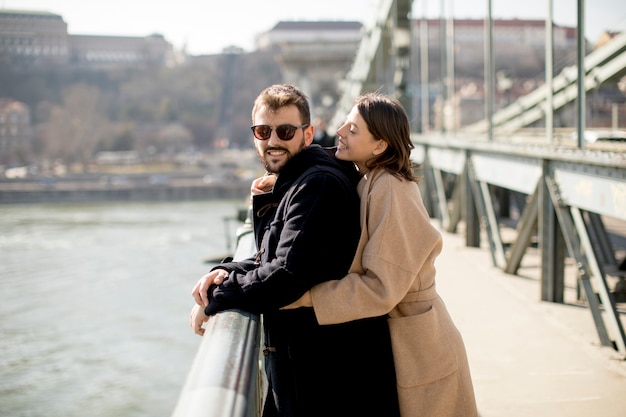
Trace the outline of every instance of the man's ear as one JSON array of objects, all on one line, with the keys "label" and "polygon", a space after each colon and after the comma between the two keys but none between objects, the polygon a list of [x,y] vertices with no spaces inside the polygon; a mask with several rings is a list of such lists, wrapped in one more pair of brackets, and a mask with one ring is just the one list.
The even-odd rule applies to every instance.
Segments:
[{"label": "man's ear", "polygon": [[310,146],[313,142],[314,134],[315,127],[312,125],[310,125],[303,129],[304,133],[304,137],[305,145],[306,147]]},{"label": "man's ear", "polygon": [[376,146],[373,151],[373,154],[376,156],[380,155],[385,152],[388,146],[388,142],[383,139],[379,139],[381,140],[378,140]]}]

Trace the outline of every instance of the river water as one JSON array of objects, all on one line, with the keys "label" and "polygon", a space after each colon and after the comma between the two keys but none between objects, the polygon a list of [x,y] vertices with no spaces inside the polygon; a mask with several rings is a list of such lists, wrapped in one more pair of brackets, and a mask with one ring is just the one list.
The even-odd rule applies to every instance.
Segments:
[{"label": "river water", "polygon": [[92,205],[0,205],[0,415],[4,417],[149,417],[170,416],[201,340],[188,326],[188,315],[193,303],[190,293],[193,285],[212,265],[203,261],[225,254],[238,224],[224,219],[235,215],[243,201],[223,200],[204,202],[142,203],[116,203]]}]

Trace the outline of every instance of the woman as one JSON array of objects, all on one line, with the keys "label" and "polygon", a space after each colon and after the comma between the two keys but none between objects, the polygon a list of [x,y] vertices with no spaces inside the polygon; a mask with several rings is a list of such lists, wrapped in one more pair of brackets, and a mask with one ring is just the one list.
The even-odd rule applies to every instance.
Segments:
[{"label": "woman", "polygon": [[[319,324],[328,325],[387,314],[392,343],[401,416],[478,416],[468,362],[463,341],[435,287],[435,261],[442,248],[442,237],[431,223],[423,203],[410,159],[412,145],[408,118],[399,101],[377,93],[369,93],[358,98],[346,121],[337,132],[338,144],[336,155],[338,159],[354,162],[363,177],[357,187],[361,200],[361,234],[357,251],[348,275],[341,279],[317,284],[299,300],[284,308],[313,307]],[[272,179],[265,177],[253,183],[253,193],[271,187]]]}]

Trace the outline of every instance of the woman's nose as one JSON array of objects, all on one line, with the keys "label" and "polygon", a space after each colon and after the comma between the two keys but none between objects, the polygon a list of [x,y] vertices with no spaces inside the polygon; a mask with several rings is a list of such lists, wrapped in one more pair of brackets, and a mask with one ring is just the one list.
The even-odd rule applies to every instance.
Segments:
[{"label": "woman's nose", "polygon": [[337,131],[337,135],[343,137],[345,137],[344,133],[344,129],[345,131],[347,125],[345,124],[344,123]]}]

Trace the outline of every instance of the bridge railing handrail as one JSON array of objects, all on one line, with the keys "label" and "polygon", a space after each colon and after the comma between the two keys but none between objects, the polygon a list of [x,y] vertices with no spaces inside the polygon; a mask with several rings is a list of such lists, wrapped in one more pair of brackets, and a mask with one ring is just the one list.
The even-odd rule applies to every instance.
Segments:
[{"label": "bridge railing handrail", "polygon": [[[259,368],[260,319],[258,315],[238,310],[229,310],[217,314],[208,321],[204,335],[172,415],[172,417],[198,417],[202,416],[221,417],[249,417],[260,416],[262,404],[261,397],[262,384]],[[249,257],[256,250],[251,226],[246,222],[237,232],[237,247],[234,259],[241,259]]]}]

